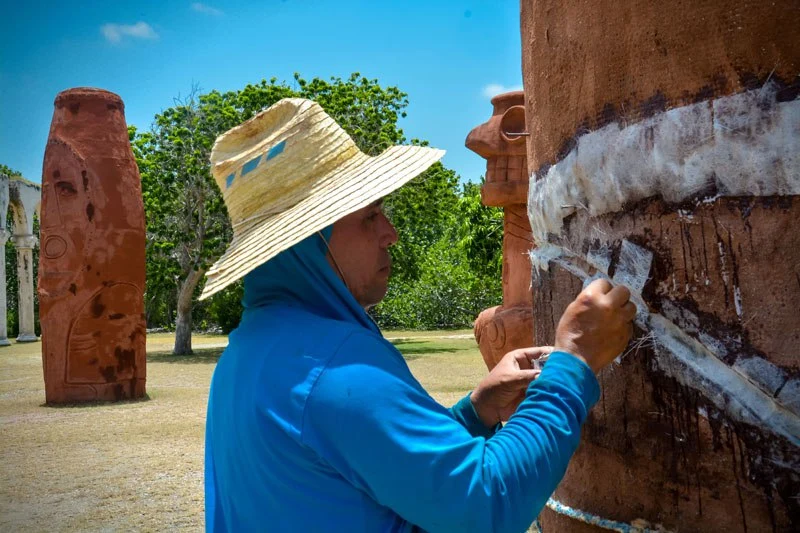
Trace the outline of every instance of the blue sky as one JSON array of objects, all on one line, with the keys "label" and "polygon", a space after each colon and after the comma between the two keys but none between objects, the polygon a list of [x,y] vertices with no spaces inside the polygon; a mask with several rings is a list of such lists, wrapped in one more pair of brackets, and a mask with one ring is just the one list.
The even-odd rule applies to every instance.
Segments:
[{"label": "blue sky", "polygon": [[148,129],[154,114],[171,105],[175,96],[187,94],[195,83],[203,90],[234,90],[270,77],[291,81],[294,71],[307,78],[345,77],[355,70],[386,85],[395,85],[409,94],[408,117],[400,122],[407,138],[418,137],[448,151],[443,163],[457,171],[463,180],[476,181],[484,172],[486,162],[463,146],[469,130],[491,116],[490,95],[521,88],[519,0],[477,1],[318,0],[212,1],[120,1],[44,2],[33,0],[5,5],[0,28],[0,161],[32,180],[40,183],[43,155],[56,93],[75,86],[94,86],[117,92],[125,101],[127,123]]}]

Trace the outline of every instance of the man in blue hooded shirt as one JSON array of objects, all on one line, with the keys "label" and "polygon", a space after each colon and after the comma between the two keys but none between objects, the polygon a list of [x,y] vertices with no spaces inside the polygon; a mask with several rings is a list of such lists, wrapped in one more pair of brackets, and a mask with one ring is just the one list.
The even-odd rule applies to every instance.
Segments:
[{"label": "man in blue hooded shirt", "polygon": [[[470,393],[449,410],[436,403],[413,377],[400,353],[385,339],[365,311],[385,297],[390,269],[389,249],[398,236],[382,210],[381,197],[423,170],[442,154],[409,150],[405,156],[351,160],[337,156],[330,163],[309,161],[309,153],[325,152],[320,146],[304,152],[318,127],[325,129],[326,146],[337,127],[313,102],[285,100],[217,140],[211,160],[236,232],[232,246],[211,272],[204,297],[244,275],[244,314],[214,372],[209,399],[206,433],[206,526],[208,531],[475,531],[522,532],[533,521],[560,480],[579,441],[581,425],[600,394],[595,374],[627,345],[635,309],[626,290],[599,279],[587,287],[569,307],[558,325],[555,346],[513,351]],[[330,216],[296,222],[303,209],[321,212],[331,210]],[[301,167],[309,169],[303,176],[311,185],[301,194],[303,177],[280,175]],[[283,165],[269,163],[276,146],[288,153]],[[533,360],[552,351],[541,374],[533,368]],[[387,174],[395,178],[386,188],[372,185]],[[336,154],[353,152],[346,138]],[[236,265],[249,262],[251,266],[227,275]],[[287,193],[300,197],[297,202],[284,201]],[[273,253],[253,253],[260,245]],[[240,208],[252,197],[251,211]],[[242,191],[228,191],[238,180]],[[291,180],[294,186],[272,193]]]}]

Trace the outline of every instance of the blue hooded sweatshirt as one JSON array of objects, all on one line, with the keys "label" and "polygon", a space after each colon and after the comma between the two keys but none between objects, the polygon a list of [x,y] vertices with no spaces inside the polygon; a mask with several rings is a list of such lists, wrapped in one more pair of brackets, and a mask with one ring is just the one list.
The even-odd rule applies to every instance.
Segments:
[{"label": "blue hooded sweatshirt", "polygon": [[315,234],[245,276],[244,313],[214,371],[209,397],[206,432],[205,491],[206,531],[351,532],[523,532],[534,520],[561,479],[579,441],[581,425],[599,395],[598,381],[585,363],[568,354],[554,351],[539,378],[528,387],[525,400],[504,427],[486,428],[478,418],[467,396],[449,410],[438,404],[414,378],[399,351],[388,342],[327,262],[325,242]]}]

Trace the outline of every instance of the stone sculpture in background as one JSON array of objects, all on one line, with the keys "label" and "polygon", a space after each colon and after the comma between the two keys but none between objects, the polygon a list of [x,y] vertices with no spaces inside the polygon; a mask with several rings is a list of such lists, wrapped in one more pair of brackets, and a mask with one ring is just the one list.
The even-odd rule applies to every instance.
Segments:
[{"label": "stone sculpture in background", "polygon": [[528,253],[533,246],[526,210],[529,183],[526,154],[526,129],[524,103],[524,94],[520,91],[496,95],[491,101],[494,107],[493,114],[489,120],[471,131],[466,140],[466,146],[487,160],[487,171],[481,191],[482,203],[487,206],[502,207],[504,211],[503,260],[503,304],[483,311],[475,322],[474,332],[486,365],[491,370],[508,351],[532,345],[533,320],[530,287],[530,262]]},{"label": "stone sculpture in background", "polygon": [[534,344],[551,344],[559,316],[589,278],[603,275],[630,285],[640,310],[636,320],[638,340],[626,355],[599,374],[603,395],[584,427],[581,445],[541,519],[542,532],[629,531],[800,531],[800,201],[800,11],[795,0],[756,3],[745,0],[686,2],[523,0],[521,7],[523,59],[530,181],[529,214],[536,249],[532,254],[533,274]]},{"label": "stone sculpture in background", "polygon": [[122,100],[115,94],[99,89],[77,88],[62,92],[57,97],[43,165],[39,276],[38,286],[46,399],[49,404],[141,398],[145,393],[145,324],[143,295],[145,284],[145,230],[140,178],[129,141]]}]

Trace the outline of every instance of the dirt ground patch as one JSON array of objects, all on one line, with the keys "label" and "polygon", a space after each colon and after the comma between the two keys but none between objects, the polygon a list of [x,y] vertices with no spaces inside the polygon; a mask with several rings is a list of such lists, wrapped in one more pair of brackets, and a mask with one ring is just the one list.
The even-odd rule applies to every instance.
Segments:
[{"label": "dirt ground patch", "polygon": [[[0,349],[0,531],[151,531],[180,530],[201,531],[203,527],[203,440],[209,381],[218,358],[228,340],[221,336],[195,336],[192,341],[196,354],[188,357],[170,355],[173,338],[167,334],[148,335],[147,400],[131,402],[62,407],[45,407],[40,343],[18,344]],[[405,356],[414,375],[441,404],[450,406],[468,392],[486,372],[476,345],[468,331],[444,332],[386,332]]]}]

